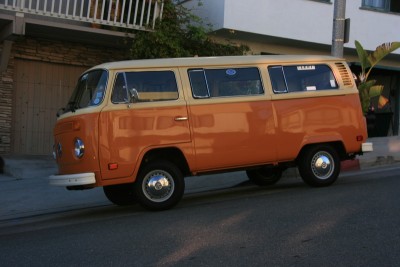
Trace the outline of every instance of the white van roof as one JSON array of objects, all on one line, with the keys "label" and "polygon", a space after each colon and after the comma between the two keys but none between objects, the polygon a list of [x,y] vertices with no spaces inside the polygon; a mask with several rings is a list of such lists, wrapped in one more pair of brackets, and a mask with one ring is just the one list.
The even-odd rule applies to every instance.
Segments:
[{"label": "white van roof", "polygon": [[198,67],[224,65],[239,65],[264,64],[296,63],[318,62],[337,61],[343,61],[344,59],[329,56],[307,55],[253,55],[251,56],[235,56],[213,57],[197,57],[175,58],[153,59],[130,60],[105,63],[94,67],[91,69],[115,69],[138,68],[152,68],[175,67]]}]

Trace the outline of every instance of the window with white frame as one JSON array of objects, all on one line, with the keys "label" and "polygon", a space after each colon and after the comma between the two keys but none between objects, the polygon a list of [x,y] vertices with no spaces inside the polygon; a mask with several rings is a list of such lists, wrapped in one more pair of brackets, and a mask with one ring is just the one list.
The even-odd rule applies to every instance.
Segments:
[{"label": "window with white frame", "polygon": [[385,0],[363,0],[363,6],[366,7],[379,9],[383,10],[387,10],[387,5],[389,1]]},{"label": "window with white frame", "polygon": [[327,3],[332,3],[332,1],[330,0],[310,0],[313,1]]},{"label": "window with white frame", "polygon": [[279,65],[275,66],[269,66],[268,70],[270,77],[272,87],[275,94],[284,93],[327,90],[339,89],[338,83],[337,83],[332,71],[329,66],[322,64],[315,65],[293,65],[283,66]]},{"label": "window with white frame", "polygon": [[400,13],[400,1],[398,0],[362,0],[362,7],[375,10],[386,12],[389,12]]},{"label": "window with white frame", "polygon": [[264,90],[262,84],[260,74],[258,68],[254,67],[248,67],[236,68],[209,69],[189,69],[188,73],[194,99],[199,99],[219,97],[251,96],[264,94]]}]

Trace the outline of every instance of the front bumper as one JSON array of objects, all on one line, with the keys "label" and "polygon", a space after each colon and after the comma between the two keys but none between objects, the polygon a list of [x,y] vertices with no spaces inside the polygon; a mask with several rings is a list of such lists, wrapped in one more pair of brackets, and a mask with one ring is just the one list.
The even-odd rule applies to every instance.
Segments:
[{"label": "front bumper", "polygon": [[94,184],[96,183],[95,174],[93,173],[79,173],[77,174],[56,175],[53,175],[49,176],[49,183],[50,185],[59,186],[66,186],[64,187],[72,186],[89,185]]}]

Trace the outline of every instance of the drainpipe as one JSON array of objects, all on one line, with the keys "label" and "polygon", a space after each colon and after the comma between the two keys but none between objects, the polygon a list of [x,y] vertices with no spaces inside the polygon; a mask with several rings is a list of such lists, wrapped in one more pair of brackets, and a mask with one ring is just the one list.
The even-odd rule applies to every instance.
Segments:
[{"label": "drainpipe", "polygon": [[345,36],[345,18],[346,0],[335,0],[334,5],[333,31],[332,38],[332,43],[331,54],[332,56],[342,58],[343,56],[343,48]]}]

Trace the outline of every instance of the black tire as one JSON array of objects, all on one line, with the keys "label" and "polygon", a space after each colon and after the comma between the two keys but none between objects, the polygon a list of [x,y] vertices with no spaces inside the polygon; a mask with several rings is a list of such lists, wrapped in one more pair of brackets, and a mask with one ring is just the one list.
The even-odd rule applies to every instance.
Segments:
[{"label": "black tire", "polygon": [[147,209],[156,211],[169,209],[176,205],[181,199],[184,193],[185,187],[184,179],[180,169],[170,162],[168,161],[154,161],[156,162],[151,162],[142,167],[138,174],[136,182],[134,184],[136,199],[140,205]]},{"label": "black tire", "polygon": [[136,203],[135,197],[134,194],[134,188],[132,183],[128,184],[121,184],[117,185],[105,186],[104,185],[103,190],[107,198],[113,203],[120,206],[131,205]]},{"label": "black tire", "polygon": [[299,172],[304,182],[309,185],[315,187],[321,187],[330,185],[336,181],[340,172],[340,159],[338,153],[332,146],[328,145],[316,145],[306,149],[299,157],[298,166]]},{"label": "black tire", "polygon": [[256,169],[246,170],[246,173],[250,181],[259,186],[267,186],[272,185],[279,181],[282,175],[283,169],[279,167],[261,167],[263,168]]}]

